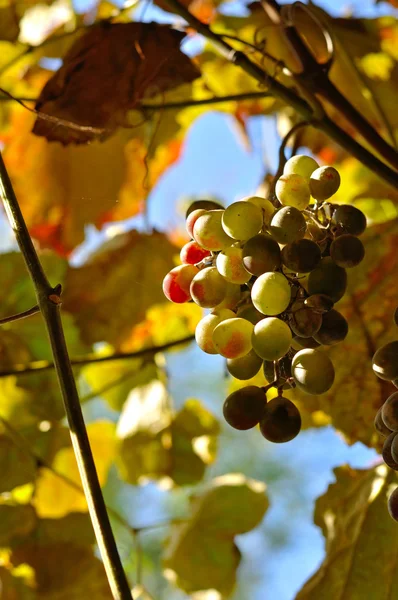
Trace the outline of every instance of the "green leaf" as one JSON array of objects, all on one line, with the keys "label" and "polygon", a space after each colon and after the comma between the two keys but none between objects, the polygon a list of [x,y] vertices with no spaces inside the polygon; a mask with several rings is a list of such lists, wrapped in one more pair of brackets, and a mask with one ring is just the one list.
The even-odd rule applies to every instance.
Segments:
[{"label": "green leaf", "polygon": [[6,434],[0,434],[0,493],[10,491],[16,487],[35,480],[37,466],[36,461],[23,450],[18,447]]},{"label": "green leaf", "polygon": [[181,525],[175,526],[164,557],[164,566],[174,572],[178,586],[188,593],[213,588],[226,595],[230,594],[236,582],[236,573],[240,560],[240,553],[234,542],[234,536],[250,531],[260,523],[268,507],[268,502],[265,492],[265,485],[257,481],[246,479],[242,474],[222,476],[213,480],[204,492],[194,500],[189,520]]},{"label": "green leaf", "polygon": [[160,283],[168,271],[174,266],[172,259],[177,250],[162,233],[156,232],[149,235],[132,231],[116,236],[102,246],[100,251],[96,252],[84,266],[77,268],[70,268],[66,276],[65,293],[63,308],[75,316],[83,338],[88,343],[106,341],[114,345],[120,344],[130,333],[129,329],[143,319],[145,312],[151,305],[165,301]]},{"label": "green leaf", "polygon": [[37,600],[36,593],[30,588],[25,585],[21,577],[14,576],[10,571],[3,567],[0,568],[1,596],[2,600]]},{"label": "green leaf", "polygon": [[34,509],[29,505],[13,505],[0,504],[0,546],[4,547],[8,546],[13,542],[18,541],[18,538],[25,537],[36,527],[36,515]]},{"label": "green leaf", "polygon": [[393,597],[397,586],[398,544],[396,525],[388,514],[387,505],[387,496],[396,486],[396,477],[383,466],[367,470],[355,470],[346,466],[335,469],[336,482],[330,485],[326,493],[317,500],[314,521],[321,528],[326,540],[326,557],[319,569],[304,586],[297,596],[295,600],[361,600],[365,598],[381,600],[388,600]]}]

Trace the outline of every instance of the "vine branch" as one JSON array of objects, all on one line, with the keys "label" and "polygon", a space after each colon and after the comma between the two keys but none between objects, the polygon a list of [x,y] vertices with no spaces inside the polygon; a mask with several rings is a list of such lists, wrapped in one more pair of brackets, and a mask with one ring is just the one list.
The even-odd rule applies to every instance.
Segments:
[{"label": "vine branch", "polygon": [[[82,366],[90,364],[99,363],[117,360],[123,360],[131,358],[139,358],[153,355],[168,350],[177,346],[189,343],[195,340],[195,335],[190,335],[158,346],[154,346],[136,351],[128,352],[118,352],[110,355],[100,356],[94,354],[70,359],[71,366]],[[30,374],[54,369],[55,365],[52,361],[33,361],[26,364],[16,365],[11,369],[0,371],[0,378],[9,376]]]},{"label": "vine branch", "polygon": [[[177,0],[164,0],[173,12],[179,15],[195,30],[213,43],[222,56],[232,63],[241,68],[267,89],[269,93],[291,106],[307,121],[314,119],[313,111],[309,103],[296,94],[292,89],[285,86],[263,70],[260,66],[254,63],[243,53],[234,49],[208,26],[194,16]],[[330,137],[348,152],[394,187],[398,187],[398,173],[392,169],[375,156],[343,130],[325,114],[320,118],[315,120],[314,125]],[[396,158],[394,165],[398,162]]]},{"label": "vine branch", "polygon": [[132,596],[122,565],[113,534],[103,497],[82,413],[76,386],[65,340],[60,314],[60,306],[56,299],[60,287],[53,288],[46,277],[30,236],[11,183],[1,153],[0,155],[0,194],[9,221],[14,233],[36,292],[39,308],[43,316],[51,346],[56,370],[69,425],[72,443],[94,530],[114,600],[131,600]]},{"label": "vine branch", "polygon": [[11,322],[23,319],[36,314],[40,312],[39,306],[37,305],[36,305],[31,308],[25,311],[6,317],[0,319],[0,326]]}]

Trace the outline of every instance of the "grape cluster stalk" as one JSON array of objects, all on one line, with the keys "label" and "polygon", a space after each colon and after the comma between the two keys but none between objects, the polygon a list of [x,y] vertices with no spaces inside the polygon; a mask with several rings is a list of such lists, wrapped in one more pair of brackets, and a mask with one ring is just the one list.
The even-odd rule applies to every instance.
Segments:
[{"label": "grape cluster stalk", "polygon": [[347,284],[347,270],[359,264],[364,256],[364,247],[359,237],[366,228],[366,216],[354,206],[333,204],[330,199],[340,187],[340,175],[333,166],[320,166],[311,156],[297,155],[289,159],[275,185],[276,202],[259,196],[251,196],[232,203],[226,209],[212,200],[198,200],[189,207],[186,217],[186,227],[191,240],[182,248],[180,256],[182,264],[172,269],[163,280],[163,292],[169,300],[176,303],[193,301],[202,308],[211,310],[198,323],[195,334],[197,344],[206,353],[219,354],[226,358],[228,372],[238,380],[250,380],[262,369],[267,385],[263,386],[248,385],[230,394],[223,404],[223,414],[228,424],[237,430],[245,430],[258,426],[263,437],[274,443],[288,442],[297,436],[301,428],[301,415],[295,404],[283,395],[284,390],[295,387],[308,394],[317,395],[327,392],[333,384],[335,376],[333,364],[323,348],[341,342],[348,334],[348,324],[344,316],[333,307],[344,295]]},{"label": "grape cluster stalk", "polygon": [[[398,471],[398,391],[389,396],[384,403],[379,409],[375,417],[374,424],[376,431],[381,435],[386,438],[383,445],[382,455],[383,459],[387,466],[393,470]],[[392,341],[379,348],[375,353],[372,360],[373,371],[380,379],[391,382],[398,389],[398,341]],[[395,521],[398,521],[398,487],[393,490],[388,499],[388,509],[391,516]],[[394,315],[394,322],[398,327],[398,307]]]}]

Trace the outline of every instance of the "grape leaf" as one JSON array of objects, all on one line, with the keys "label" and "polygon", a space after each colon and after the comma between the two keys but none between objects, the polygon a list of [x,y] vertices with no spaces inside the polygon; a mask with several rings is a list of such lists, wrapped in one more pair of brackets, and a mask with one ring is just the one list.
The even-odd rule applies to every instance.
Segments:
[{"label": "grape leaf", "polygon": [[19,33],[19,19],[17,13],[15,4],[11,0],[4,5],[2,4],[0,7],[0,40],[12,42],[17,40]]},{"label": "grape leaf", "polygon": [[132,326],[140,322],[151,305],[165,301],[160,283],[166,274],[173,266],[172,258],[177,250],[162,233],[155,232],[149,235],[132,231],[116,236],[104,244],[99,251],[93,254],[88,262],[81,267],[69,269],[66,278],[63,308],[74,315],[84,341],[91,343],[99,341],[106,341],[116,346],[122,342],[129,334]]},{"label": "grape leaf", "polygon": [[6,434],[0,434],[0,492],[9,491],[16,487],[35,480],[37,466],[35,460],[24,451],[16,446],[16,445]]},{"label": "grape leaf", "polygon": [[315,523],[321,528],[326,540],[326,557],[319,569],[304,586],[297,596],[295,600],[334,600],[372,598],[379,600],[389,600],[397,587],[397,569],[398,543],[395,526],[387,510],[387,496],[396,486],[396,478],[384,465],[366,470],[355,470],[345,466],[334,470],[336,482],[330,485],[326,493],[317,500],[314,518]]},{"label": "grape leaf", "polygon": [[1,596],[3,600],[38,600],[35,591],[25,585],[21,577],[16,577],[8,570],[1,565],[0,570]]},{"label": "grape leaf", "polygon": [[46,84],[36,104],[36,109],[43,113],[81,125],[87,129],[73,129],[38,118],[33,129],[34,134],[64,143],[86,143],[95,139],[106,139],[117,127],[127,125],[126,112],[138,107],[142,99],[193,80],[199,75],[198,70],[187,56],[182,53],[179,47],[184,35],[168,26],[154,23],[101,23],[91,28],[75,42],[64,57],[63,65]]},{"label": "grape leaf", "polygon": [[0,504],[0,547],[8,547],[12,541],[18,540],[18,538],[25,537],[36,527],[36,515],[34,509],[29,505],[10,505]]},{"label": "grape leaf", "polygon": [[164,557],[164,566],[174,571],[178,586],[188,593],[212,588],[227,596],[232,591],[236,580],[236,573],[240,560],[240,552],[234,541],[234,536],[250,531],[260,523],[268,507],[268,503],[264,484],[253,480],[247,479],[242,475],[224,475],[213,480],[207,487],[202,494],[194,499],[189,520],[180,525],[174,527]]}]

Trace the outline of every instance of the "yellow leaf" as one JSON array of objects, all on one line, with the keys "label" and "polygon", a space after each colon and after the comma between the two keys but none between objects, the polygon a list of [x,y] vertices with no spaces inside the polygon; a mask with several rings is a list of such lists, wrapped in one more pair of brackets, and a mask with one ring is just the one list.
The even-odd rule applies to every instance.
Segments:
[{"label": "yellow leaf", "polygon": [[394,68],[394,61],[389,55],[381,52],[376,53],[369,53],[358,60],[361,70],[369,77],[376,80],[388,81],[390,77],[392,69]]}]

